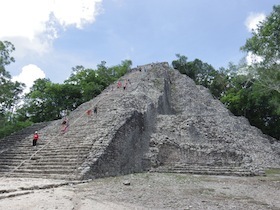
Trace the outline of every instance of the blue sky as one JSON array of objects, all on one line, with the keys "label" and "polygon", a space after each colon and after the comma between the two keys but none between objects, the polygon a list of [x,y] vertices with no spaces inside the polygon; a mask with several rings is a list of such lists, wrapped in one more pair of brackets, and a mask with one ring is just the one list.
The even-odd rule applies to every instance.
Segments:
[{"label": "blue sky", "polygon": [[197,58],[212,65],[217,69],[221,67],[227,67],[229,62],[237,63],[246,55],[240,51],[240,47],[245,44],[246,39],[251,37],[251,29],[255,27],[257,23],[271,13],[273,5],[278,5],[280,0],[164,0],[34,0],[0,0],[1,7],[5,12],[0,12],[0,41],[6,40],[12,42],[16,49],[12,55],[17,61],[6,68],[16,80],[24,82],[30,87],[36,78],[49,78],[52,82],[61,83],[71,74],[72,68],[78,65],[82,65],[87,68],[94,68],[102,61],[106,61],[107,66],[119,65],[122,60],[128,59],[132,60],[134,66],[155,62],[161,62],[166,61],[170,63],[176,59],[176,53],[187,56],[189,61]]}]

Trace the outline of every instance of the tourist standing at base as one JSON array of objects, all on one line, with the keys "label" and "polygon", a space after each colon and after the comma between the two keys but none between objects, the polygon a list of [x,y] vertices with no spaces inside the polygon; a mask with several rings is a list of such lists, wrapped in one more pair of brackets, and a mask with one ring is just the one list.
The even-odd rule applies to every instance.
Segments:
[{"label": "tourist standing at base", "polygon": [[36,130],[33,137],[33,146],[36,146],[37,142],[37,141],[39,138],[38,132]]}]

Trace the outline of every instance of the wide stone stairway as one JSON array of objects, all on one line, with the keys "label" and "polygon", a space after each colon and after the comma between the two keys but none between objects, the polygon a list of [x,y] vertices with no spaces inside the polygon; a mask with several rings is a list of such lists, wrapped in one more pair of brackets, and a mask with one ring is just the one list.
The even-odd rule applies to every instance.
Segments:
[{"label": "wide stone stairway", "polygon": [[[78,177],[78,166],[80,166],[92,148],[92,140],[88,140],[85,134],[81,132],[76,133],[69,129],[68,133],[63,134],[59,132],[60,124],[57,122],[42,129],[39,129],[34,126],[39,131],[40,139],[39,139],[36,147],[32,147],[32,138],[33,132],[30,132],[28,136],[11,145],[9,149],[5,151],[3,150],[1,154],[0,165],[0,172],[2,176],[19,177],[31,177],[71,179]],[[10,139],[14,139],[20,134],[16,134],[2,140],[1,143]],[[79,126],[80,131],[88,129],[87,128],[86,124],[83,126]],[[55,134],[52,133],[56,130]]]},{"label": "wide stone stairway", "polygon": [[[83,179],[83,175],[89,168],[91,164],[104,154],[104,150],[107,148],[112,137],[121,125],[126,123],[126,112],[134,112],[133,108],[129,107],[128,102],[134,104],[137,100],[131,100],[131,96],[135,98],[133,91],[137,91],[142,77],[137,71],[123,77],[122,82],[129,78],[130,83],[125,91],[121,88],[116,88],[116,83],[112,84],[98,96],[90,101],[81,105],[68,116],[69,127],[66,132],[61,132],[63,119],[45,123],[35,124],[21,131],[4,138],[0,142],[0,175],[10,177],[35,177],[57,179]],[[39,138],[36,148],[32,146],[33,133],[38,130]],[[93,113],[93,107],[97,106],[98,114]],[[87,110],[92,110],[90,115],[87,114]],[[90,163],[86,162],[88,159]]]}]

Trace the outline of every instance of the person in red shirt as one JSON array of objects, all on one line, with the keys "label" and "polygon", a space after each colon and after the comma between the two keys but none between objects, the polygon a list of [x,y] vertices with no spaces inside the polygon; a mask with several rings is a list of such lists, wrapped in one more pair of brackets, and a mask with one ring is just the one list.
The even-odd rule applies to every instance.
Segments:
[{"label": "person in red shirt", "polygon": [[117,88],[121,88],[122,86],[122,85],[121,81],[118,81],[117,86]]},{"label": "person in red shirt", "polygon": [[33,137],[33,146],[36,146],[37,142],[37,141],[39,138],[38,132],[36,130]]},{"label": "person in red shirt", "polygon": [[87,111],[87,115],[90,116],[91,116],[92,112],[92,110],[90,109],[88,110]]},{"label": "person in red shirt", "polygon": [[62,127],[61,130],[63,134],[66,133],[67,130],[69,126],[69,122],[67,118],[68,117],[65,117],[62,123]]}]

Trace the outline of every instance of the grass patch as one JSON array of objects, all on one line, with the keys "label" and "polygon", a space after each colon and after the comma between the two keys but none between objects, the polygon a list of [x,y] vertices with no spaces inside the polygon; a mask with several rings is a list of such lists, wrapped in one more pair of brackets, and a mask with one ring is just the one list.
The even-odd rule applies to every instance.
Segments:
[{"label": "grass patch", "polygon": [[268,175],[280,175],[280,168],[273,168],[265,170],[265,174]]},{"label": "grass patch", "polygon": [[199,189],[200,194],[208,195],[212,195],[215,191],[215,189],[209,188],[201,188],[203,189]]}]

